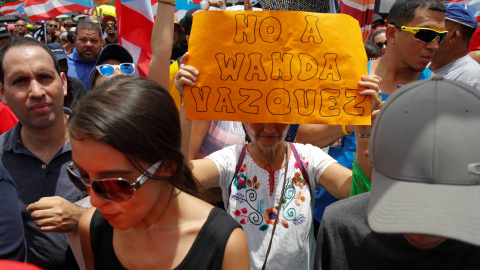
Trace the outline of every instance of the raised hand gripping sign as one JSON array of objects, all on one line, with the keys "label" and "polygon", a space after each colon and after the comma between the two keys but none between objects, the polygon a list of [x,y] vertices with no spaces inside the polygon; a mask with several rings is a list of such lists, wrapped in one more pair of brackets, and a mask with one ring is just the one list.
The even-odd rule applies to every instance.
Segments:
[{"label": "raised hand gripping sign", "polygon": [[323,123],[335,125],[363,125],[370,124],[370,99],[358,94],[361,75],[367,75],[367,59],[358,22],[348,15],[284,11],[259,11],[247,12],[209,11],[194,14],[192,34],[189,45],[190,58],[187,63],[200,70],[196,86],[185,88],[185,104],[188,119],[203,120],[226,120],[248,122],[275,123]]}]

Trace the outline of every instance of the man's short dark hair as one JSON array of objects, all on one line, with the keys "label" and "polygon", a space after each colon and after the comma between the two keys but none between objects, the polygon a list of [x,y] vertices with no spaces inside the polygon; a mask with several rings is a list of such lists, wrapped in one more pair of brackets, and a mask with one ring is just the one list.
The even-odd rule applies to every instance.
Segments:
[{"label": "man's short dark hair", "polygon": [[5,56],[9,49],[16,47],[30,47],[37,46],[43,49],[48,53],[52,60],[56,70],[60,77],[60,68],[57,60],[54,54],[50,48],[46,45],[35,39],[27,37],[18,38],[12,39],[0,50],[0,82],[3,86],[4,82],[4,78],[3,61]]},{"label": "man's short dark hair", "polygon": [[472,36],[475,31],[475,29],[470,27],[465,26],[465,25],[455,23],[459,26],[458,28],[460,29],[462,36],[463,42],[467,44],[469,43]]},{"label": "man's short dark hair", "polygon": [[397,0],[392,6],[389,13],[387,20],[387,24],[391,24],[400,25],[404,26],[410,22],[415,18],[415,13],[418,8],[428,8],[429,10],[442,12],[445,13],[446,9],[444,5],[441,1],[437,0]]},{"label": "man's short dark hair", "polygon": [[79,31],[82,30],[94,30],[98,31],[99,37],[102,38],[102,31],[98,24],[94,22],[90,21],[83,21],[78,24],[75,31],[75,36],[78,36]]}]

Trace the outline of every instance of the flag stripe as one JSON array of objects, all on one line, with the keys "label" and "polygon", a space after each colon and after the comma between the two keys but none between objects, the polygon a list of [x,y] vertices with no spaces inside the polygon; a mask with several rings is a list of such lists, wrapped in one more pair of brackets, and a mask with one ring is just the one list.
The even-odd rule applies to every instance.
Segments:
[{"label": "flag stripe", "polygon": [[93,4],[89,1],[83,0],[72,0],[68,1],[64,0],[26,0],[24,8],[27,15],[30,19],[35,21],[48,19],[53,18],[64,13],[69,12],[83,11],[87,8],[93,8]]}]

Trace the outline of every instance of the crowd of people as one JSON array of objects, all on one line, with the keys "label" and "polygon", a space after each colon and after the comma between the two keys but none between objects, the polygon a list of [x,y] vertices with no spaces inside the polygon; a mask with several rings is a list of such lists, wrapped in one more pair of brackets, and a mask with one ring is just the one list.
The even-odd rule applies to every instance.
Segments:
[{"label": "crowd of people", "polygon": [[[174,13],[175,0],[160,0],[151,38],[152,55],[147,78],[139,78],[133,55],[119,43],[116,17],[106,16],[100,20],[86,16],[47,20],[43,38],[36,33],[34,23],[18,20],[14,28],[0,23],[0,269],[4,260],[21,262],[44,269],[436,269],[478,269],[480,265],[480,234],[476,227],[480,220],[480,159],[474,138],[480,131],[480,35],[475,16],[468,5],[435,0],[396,0],[388,14],[373,16],[371,34],[365,42],[367,73],[358,78],[359,94],[371,99],[371,125],[342,125],[248,122],[213,120],[187,120],[184,102],[184,86],[195,86],[203,66],[189,66],[188,44],[196,14],[224,6],[224,0],[204,1],[202,7],[189,10],[180,21]],[[303,1],[259,0],[254,4],[266,10],[295,10],[328,13],[338,1]],[[244,10],[253,10],[254,2],[245,0]]]}]

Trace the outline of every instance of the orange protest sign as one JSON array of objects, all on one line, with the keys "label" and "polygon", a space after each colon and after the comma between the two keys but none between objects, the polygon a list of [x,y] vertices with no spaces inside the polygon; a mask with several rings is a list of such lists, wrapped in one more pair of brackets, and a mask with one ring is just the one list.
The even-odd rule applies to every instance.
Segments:
[{"label": "orange protest sign", "polygon": [[303,12],[275,11],[231,12],[227,11],[210,11],[195,13],[189,47],[190,56],[187,63],[200,70],[196,87],[185,87],[185,104],[188,119],[205,120],[223,120],[270,123],[293,123],[302,124],[313,123],[370,125],[370,99],[358,94],[358,82],[362,75],[367,75],[367,59],[358,22],[350,16],[341,14],[323,14]]}]

